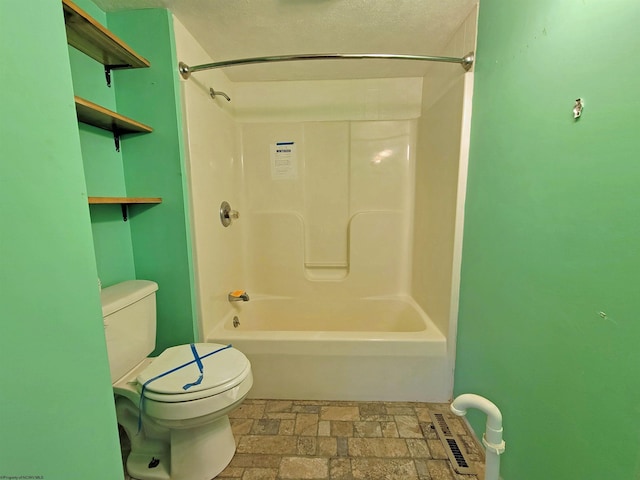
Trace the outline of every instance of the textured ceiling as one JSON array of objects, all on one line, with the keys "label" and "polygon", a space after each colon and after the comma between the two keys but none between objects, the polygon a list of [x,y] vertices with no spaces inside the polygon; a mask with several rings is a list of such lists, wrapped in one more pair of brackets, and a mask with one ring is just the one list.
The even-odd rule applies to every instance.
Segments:
[{"label": "textured ceiling", "polygon": [[[160,7],[170,9],[199,42],[215,61],[252,57],[310,53],[383,53],[421,55],[444,55],[443,48],[478,0],[94,0],[104,11]],[[427,64],[422,62],[373,60],[317,60],[309,61],[226,67],[225,72],[230,79],[236,81],[401,77],[424,75]],[[468,52],[460,52],[459,57]]]}]

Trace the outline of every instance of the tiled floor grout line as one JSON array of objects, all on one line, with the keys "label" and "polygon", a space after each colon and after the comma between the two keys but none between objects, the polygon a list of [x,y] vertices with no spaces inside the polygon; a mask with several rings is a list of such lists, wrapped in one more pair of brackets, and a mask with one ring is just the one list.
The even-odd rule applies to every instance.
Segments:
[{"label": "tiled floor grout line", "polygon": [[[236,454],[228,467],[215,478],[221,480],[377,480],[479,480],[484,459],[480,446],[463,421],[451,413],[447,404],[400,402],[372,402],[248,399],[229,415],[237,447]],[[455,472],[431,422],[430,411],[445,414],[452,429],[461,441],[460,447],[478,470],[478,475],[462,475]]]}]

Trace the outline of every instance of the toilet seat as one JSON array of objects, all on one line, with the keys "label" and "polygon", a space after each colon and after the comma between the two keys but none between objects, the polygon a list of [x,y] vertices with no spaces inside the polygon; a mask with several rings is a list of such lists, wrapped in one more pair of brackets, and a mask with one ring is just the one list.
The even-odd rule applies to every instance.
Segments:
[{"label": "toilet seat", "polygon": [[[128,399],[141,410],[142,416],[165,427],[178,429],[187,428],[216,420],[238,406],[247,395],[253,384],[253,379],[250,362],[241,352],[232,348],[228,348],[201,360],[204,366],[203,382],[210,377],[205,385],[211,387],[192,392],[188,389],[185,393],[182,387],[198,378],[199,370],[195,363],[147,384],[143,393],[141,380],[145,382],[176,367],[195,360],[189,344],[165,349],[179,352],[178,357],[162,354],[155,358],[147,358],[113,385],[115,393]],[[200,358],[226,345],[218,344],[195,344]],[[161,389],[178,393],[159,393],[152,390],[153,384],[176,375],[173,382],[164,385],[159,383]],[[226,361],[230,361],[229,370],[223,375],[219,371],[227,367]],[[222,379],[223,383],[216,386],[214,378]],[[192,357],[185,362],[185,351]],[[179,372],[189,372],[186,376],[181,378]],[[223,362],[213,362],[216,357]],[[156,362],[163,356],[161,364]]]},{"label": "toilet seat", "polygon": [[[144,392],[144,398],[164,403],[187,402],[214,396],[233,388],[248,378],[251,374],[251,364],[243,353],[229,346],[212,343],[197,343],[195,348],[203,368],[202,381],[196,385],[192,384],[201,374],[195,357],[190,345],[181,345],[168,348],[157,357],[144,369],[137,376],[136,380],[140,386],[145,385]],[[184,385],[191,385],[185,390]],[[163,376],[167,372],[172,372]]]}]

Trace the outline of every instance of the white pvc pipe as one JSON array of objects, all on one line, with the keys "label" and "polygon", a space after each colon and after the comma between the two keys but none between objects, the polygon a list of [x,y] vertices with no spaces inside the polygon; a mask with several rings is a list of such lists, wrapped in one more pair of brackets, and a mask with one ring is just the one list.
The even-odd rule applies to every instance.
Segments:
[{"label": "white pvc pipe", "polygon": [[451,410],[455,415],[462,416],[466,415],[468,408],[475,408],[480,410],[487,415],[486,430],[482,440],[486,450],[485,475],[485,480],[499,480],[499,474],[500,462],[499,455],[503,453],[505,449],[505,443],[502,438],[503,431],[502,424],[502,414],[496,405],[484,397],[474,394],[463,394],[454,399],[450,407]]}]

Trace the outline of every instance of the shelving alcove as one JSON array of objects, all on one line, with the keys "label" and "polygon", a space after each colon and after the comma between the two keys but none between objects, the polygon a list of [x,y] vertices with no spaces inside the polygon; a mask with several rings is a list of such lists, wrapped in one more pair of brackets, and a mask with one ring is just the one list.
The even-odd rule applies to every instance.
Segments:
[{"label": "shelving alcove", "polygon": [[[68,44],[95,60],[104,65],[107,85],[111,87],[111,71],[115,69],[134,68],[145,68],[150,67],[150,62],[136,52],[123,41],[107,29],[74,3],[70,0],[62,0],[66,31]],[[75,95],[75,103],[78,121],[87,124],[112,132],[114,136],[116,150],[120,150],[120,137],[127,134],[138,133],[150,133],[154,130],[149,126]],[[127,209],[130,204],[157,204],[163,202],[160,197],[90,197],[87,202],[92,205],[103,204],[121,204],[124,221],[128,219]]]}]

